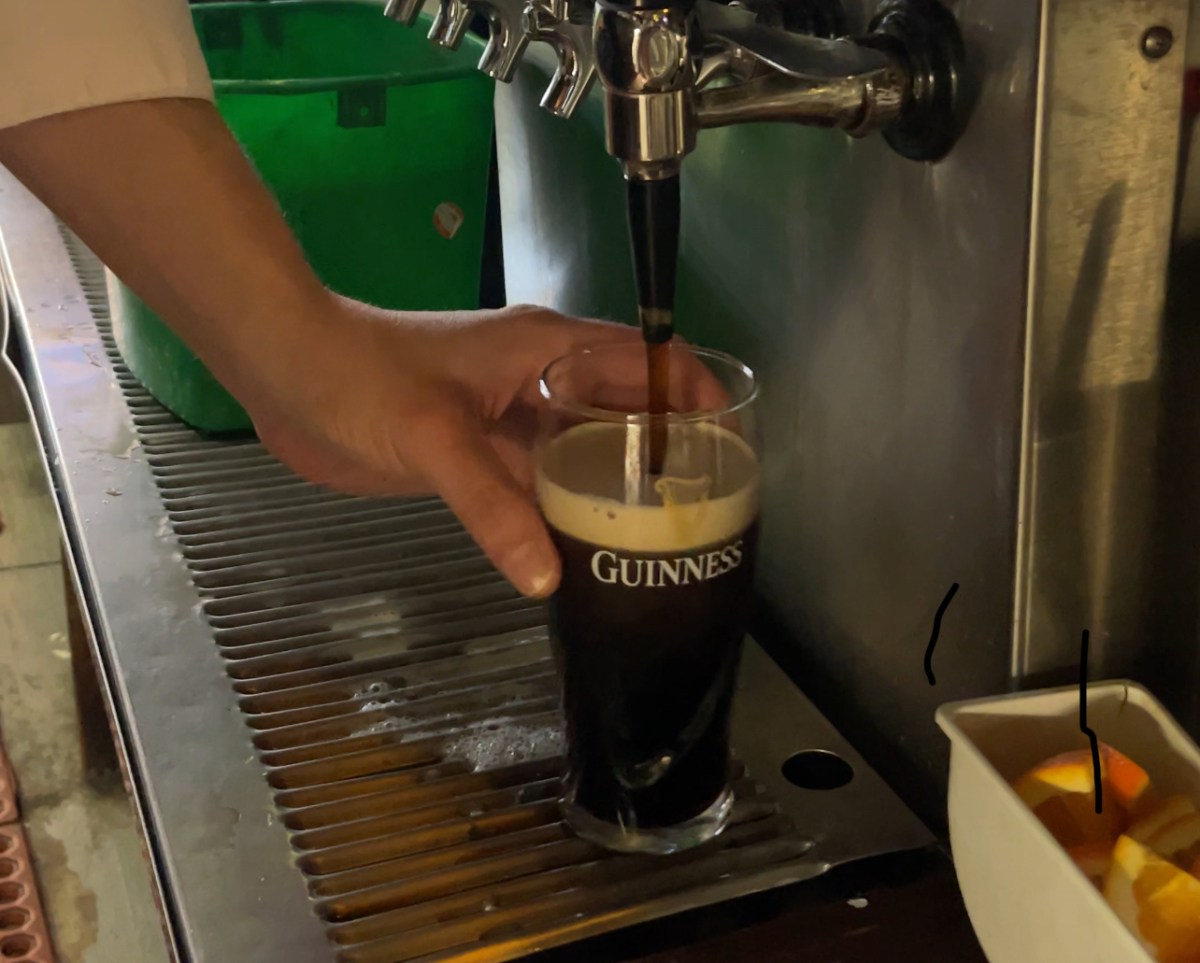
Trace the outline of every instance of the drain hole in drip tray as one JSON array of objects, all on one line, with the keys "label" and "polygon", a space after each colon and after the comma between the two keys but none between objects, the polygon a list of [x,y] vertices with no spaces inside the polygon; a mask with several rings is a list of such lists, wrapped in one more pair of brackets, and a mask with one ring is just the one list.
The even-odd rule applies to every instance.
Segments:
[{"label": "drain hole in drip tray", "polygon": [[785,761],[781,768],[782,774],[791,784],[800,788],[814,790],[832,790],[845,786],[854,778],[854,771],[850,764],[835,753],[825,750],[806,750],[794,754]]},{"label": "drain hole in drip tray", "polygon": [[36,943],[32,937],[24,935],[14,935],[3,940],[0,944],[0,954],[7,958],[15,958],[25,956],[35,948]]},{"label": "drain hole in drip tray", "polygon": [[20,908],[16,908],[0,911],[0,932],[18,929],[28,924],[31,918],[29,912]]},{"label": "drain hole in drip tray", "polygon": [[5,882],[0,884],[0,905],[6,905],[16,902],[24,896],[25,892],[24,886],[18,882]]}]

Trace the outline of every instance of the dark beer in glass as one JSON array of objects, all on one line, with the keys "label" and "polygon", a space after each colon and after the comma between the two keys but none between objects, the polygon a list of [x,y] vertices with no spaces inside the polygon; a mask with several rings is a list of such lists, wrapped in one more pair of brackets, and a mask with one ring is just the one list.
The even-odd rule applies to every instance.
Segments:
[{"label": "dark beer in glass", "polygon": [[[562,682],[568,749],[565,816],[577,833],[613,850],[672,853],[709,840],[723,829],[731,812],[729,716],[750,603],[759,524],[759,464],[753,429],[754,378],[745,366],[723,353],[670,344],[670,410],[661,416],[646,413],[646,364],[640,343],[594,349],[561,359],[548,367],[541,386],[547,403],[537,481],[538,501],[562,560],[562,582],[551,602],[551,632]],[[663,451],[650,458],[651,437]]]}]

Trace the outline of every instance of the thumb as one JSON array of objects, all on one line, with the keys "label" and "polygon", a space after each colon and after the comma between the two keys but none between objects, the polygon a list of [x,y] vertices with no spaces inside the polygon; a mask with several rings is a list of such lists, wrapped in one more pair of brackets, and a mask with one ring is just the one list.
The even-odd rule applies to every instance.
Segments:
[{"label": "thumb", "polygon": [[479,429],[470,424],[441,425],[427,436],[428,441],[412,459],[491,561],[520,592],[530,597],[544,597],[553,592],[560,580],[560,562],[537,508],[500,460]]}]

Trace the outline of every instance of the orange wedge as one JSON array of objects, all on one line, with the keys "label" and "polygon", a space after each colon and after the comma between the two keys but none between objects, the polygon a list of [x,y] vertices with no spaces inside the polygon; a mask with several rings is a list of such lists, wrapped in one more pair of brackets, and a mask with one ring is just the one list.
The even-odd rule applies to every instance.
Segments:
[{"label": "orange wedge", "polygon": [[1176,795],[1165,799],[1142,815],[1129,827],[1127,834],[1136,841],[1144,843],[1166,826],[1185,816],[1195,813],[1197,808],[1188,797]]},{"label": "orange wedge", "polygon": [[[1090,750],[1080,750],[1056,756],[1029,771],[1014,784],[1014,789],[1061,845],[1068,848],[1103,842],[1111,844],[1127,825],[1128,819],[1123,806],[1113,802],[1104,805],[1101,813],[1095,813],[1094,772]],[[1107,756],[1101,754],[1101,779],[1107,782]]]},{"label": "orange wedge", "polygon": [[1106,799],[1110,798],[1118,804],[1128,813],[1133,814],[1152,806],[1155,802],[1149,775],[1143,768],[1109,745],[1101,744],[1102,767]]},{"label": "orange wedge", "polygon": [[1154,833],[1145,841],[1145,845],[1157,855],[1182,869],[1189,870],[1200,857],[1200,813],[1191,813],[1171,822]]},{"label": "orange wedge", "polygon": [[1200,958],[1200,880],[1156,855],[1147,847],[1127,836],[1120,836],[1113,851],[1113,858],[1105,878],[1103,890],[1105,898],[1122,922],[1160,963],[1196,963]]},{"label": "orange wedge", "polygon": [[[1014,783],[1014,788],[1023,801],[1032,809],[1049,799],[1065,793],[1092,793],[1094,788],[1094,771],[1090,750],[1076,750],[1053,757],[1037,765]],[[1101,754],[1101,779],[1106,777],[1106,759]]]}]

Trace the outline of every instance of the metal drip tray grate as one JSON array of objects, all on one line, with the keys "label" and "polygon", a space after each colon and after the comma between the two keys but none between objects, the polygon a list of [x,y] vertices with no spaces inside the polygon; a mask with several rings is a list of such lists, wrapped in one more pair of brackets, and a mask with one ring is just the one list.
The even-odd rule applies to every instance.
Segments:
[{"label": "metal drip tray grate", "polygon": [[103,270],[76,250],[76,263],[169,518],[243,709],[318,912],[346,963],[366,963],[455,958],[464,950],[524,938],[721,878],[798,859],[813,846],[751,779],[739,781],[733,823],[714,848],[672,858],[618,858],[569,835],[559,817],[561,736],[557,684],[541,604],[523,599],[491,566],[438,499],[372,500],[329,494],[293,475],[256,443],[207,441],[181,424],[150,397],[120,361],[107,317]]},{"label": "metal drip tray grate", "polygon": [[[219,866],[226,892],[196,896],[214,814],[198,808],[189,825],[169,784],[180,760],[147,750],[156,721],[147,711],[170,698],[160,680],[140,687],[128,710],[142,733],[136,760],[160,796],[149,817],[180,919],[214,918],[218,901],[231,921],[228,935],[177,926],[185,957],[274,960],[269,934],[292,932],[292,947],[315,918],[331,940],[327,952],[303,949],[304,958],[363,963],[448,960],[503,961],[627,925],[811,877],[847,860],[927,844],[930,836],[754,643],[748,644],[735,720],[735,742],[747,769],[738,773],[733,824],[713,845],[672,857],[615,857],[572,836],[560,820],[561,735],[557,684],[541,605],[520,597],[488,564],[448,510],[436,499],[375,500],[330,494],[294,476],[254,441],[215,441],[194,434],[154,401],[121,363],[111,332],[102,266],[65,231],[65,248],[108,359],[91,361],[115,374],[147,467],[166,511],[162,535],[175,538],[172,564],[185,566],[261,765],[239,775],[267,781],[276,808],[271,820],[286,827],[293,849],[293,870],[308,888],[308,922],[287,916],[291,908],[240,933],[230,914],[241,896],[248,906],[258,866]],[[816,748],[838,752],[857,773],[851,785],[831,793],[797,790],[781,776],[781,764],[794,751]],[[273,850],[265,827],[253,841],[260,859]],[[101,641],[122,670],[121,641]],[[53,364],[56,345],[48,341],[45,364]]]}]

